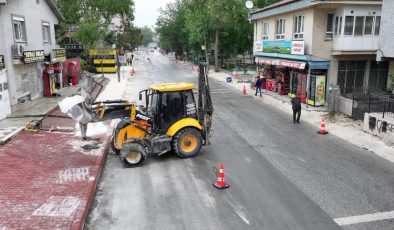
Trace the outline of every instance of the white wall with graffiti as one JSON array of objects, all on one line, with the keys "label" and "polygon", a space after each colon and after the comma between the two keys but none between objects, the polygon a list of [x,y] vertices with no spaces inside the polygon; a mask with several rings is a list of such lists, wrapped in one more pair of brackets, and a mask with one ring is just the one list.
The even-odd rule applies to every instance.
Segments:
[{"label": "white wall with graffiti", "polygon": [[366,113],[364,116],[364,123],[363,130],[367,132],[380,137],[390,144],[394,144],[394,117],[390,117],[386,116],[383,118],[382,114],[378,113],[369,113],[371,114]]}]

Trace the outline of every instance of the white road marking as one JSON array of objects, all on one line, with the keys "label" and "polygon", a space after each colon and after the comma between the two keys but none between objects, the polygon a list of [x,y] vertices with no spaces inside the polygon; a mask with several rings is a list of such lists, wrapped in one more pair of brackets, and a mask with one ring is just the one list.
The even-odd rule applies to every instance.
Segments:
[{"label": "white road marking", "polygon": [[390,211],[388,212],[381,212],[377,213],[369,214],[354,216],[339,218],[335,218],[334,220],[337,224],[341,226],[346,225],[350,225],[354,224],[363,223],[381,220],[394,219],[394,211]]},{"label": "white road marking", "polygon": [[74,214],[78,207],[81,202],[81,199],[76,197],[69,196],[65,197],[61,197],[51,196],[47,202],[34,211],[32,215],[35,216],[59,217],[66,217],[70,218]]},{"label": "white road marking", "polygon": [[232,204],[234,203],[229,202],[230,205],[241,219],[247,224],[250,225],[250,221],[247,219],[246,214],[242,211],[242,207],[239,207],[239,206]]},{"label": "white road marking", "polygon": [[84,181],[89,180],[90,182],[90,171],[89,167],[83,167],[81,168],[71,168],[64,170],[59,171],[58,174],[58,178],[56,182],[58,184],[63,184],[73,182]]}]

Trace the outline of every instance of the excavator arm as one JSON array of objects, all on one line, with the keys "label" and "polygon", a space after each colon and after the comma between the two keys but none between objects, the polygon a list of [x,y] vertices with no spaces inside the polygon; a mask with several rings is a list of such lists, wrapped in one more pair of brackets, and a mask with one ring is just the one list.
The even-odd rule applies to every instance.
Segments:
[{"label": "excavator arm", "polygon": [[204,141],[204,145],[210,145],[210,139],[212,128],[211,130],[213,110],[214,112],[210,91],[207,69],[207,63],[199,63],[199,81],[198,86],[199,84],[198,93],[198,119],[200,124],[203,128],[202,137]]}]

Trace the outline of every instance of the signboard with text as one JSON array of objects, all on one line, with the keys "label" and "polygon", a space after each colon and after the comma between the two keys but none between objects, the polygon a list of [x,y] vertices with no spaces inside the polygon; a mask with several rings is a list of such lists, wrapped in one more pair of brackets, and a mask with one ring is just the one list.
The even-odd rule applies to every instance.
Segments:
[{"label": "signboard with text", "polygon": [[305,45],[304,41],[292,41],[291,50],[291,54],[298,55],[304,55]]},{"label": "signboard with text", "polygon": [[110,56],[114,55],[112,56],[116,55],[116,50],[90,50],[90,55],[93,56]]},{"label": "signboard with text", "polygon": [[44,54],[44,50],[39,50],[35,51],[24,51],[23,54],[23,60],[25,64],[28,64],[33,63],[40,62],[44,61],[45,58]]},{"label": "signboard with text", "polygon": [[65,48],[68,50],[83,50],[83,45],[79,44],[65,44]]},{"label": "signboard with text", "polygon": [[304,55],[305,45],[304,46],[304,41],[300,41],[282,40],[275,40],[273,41],[263,41],[263,44],[262,51],[268,53],[291,54],[298,55]]},{"label": "signboard with text", "polygon": [[259,41],[255,42],[255,52],[262,52],[263,50],[262,41]]},{"label": "signboard with text", "polygon": [[62,62],[66,60],[66,53],[65,49],[53,49],[51,55],[51,62],[56,63],[58,62]]},{"label": "signboard with text", "polygon": [[4,57],[3,55],[0,55],[0,69],[1,69],[5,68]]}]

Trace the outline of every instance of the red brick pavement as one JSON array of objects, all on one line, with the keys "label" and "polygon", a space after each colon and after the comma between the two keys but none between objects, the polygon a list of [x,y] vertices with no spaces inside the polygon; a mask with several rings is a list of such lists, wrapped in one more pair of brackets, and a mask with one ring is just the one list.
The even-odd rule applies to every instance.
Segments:
[{"label": "red brick pavement", "polygon": [[98,136],[101,148],[88,151],[83,150],[80,146],[89,142],[83,142],[72,134],[57,133],[41,131],[36,134],[22,133],[0,148],[0,229],[81,229],[88,212],[93,195],[104,161],[109,144],[111,132]]}]

